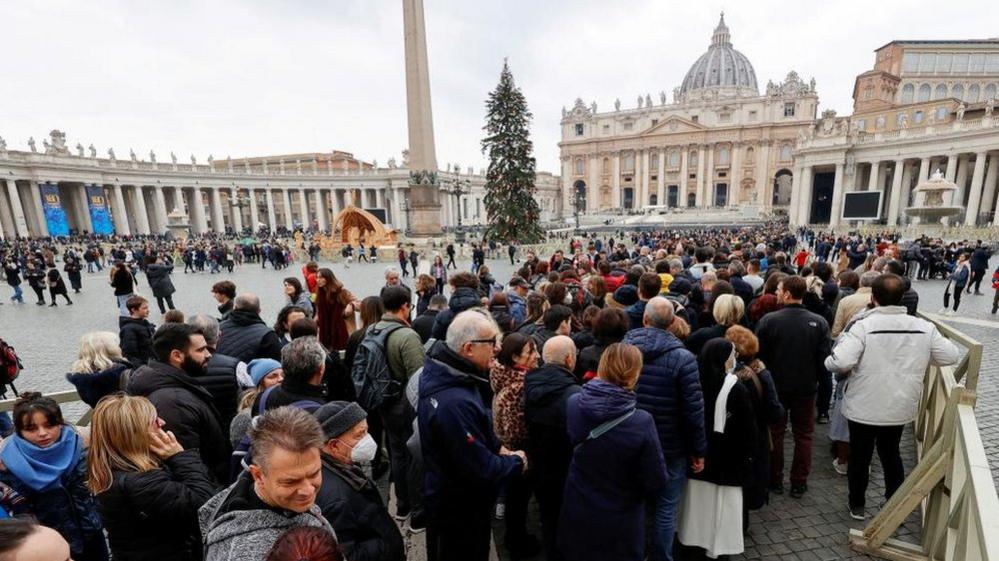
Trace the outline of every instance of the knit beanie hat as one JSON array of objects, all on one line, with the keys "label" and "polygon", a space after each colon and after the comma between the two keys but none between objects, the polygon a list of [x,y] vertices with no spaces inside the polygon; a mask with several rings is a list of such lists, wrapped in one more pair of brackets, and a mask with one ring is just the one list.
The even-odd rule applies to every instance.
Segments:
[{"label": "knit beanie hat", "polygon": [[321,406],[314,414],[322,428],[325,439],[337,438],[366,418],[367,414],[356,402],[332,401]]},{"label": "knit beanie hat", "polygon": [[276,360],[268,358],[252,359],[247,365],[247,371],[253,383],[254,387],[258,386],[263,379],[269,374],[275,370],[283,368],[281,363]]}]

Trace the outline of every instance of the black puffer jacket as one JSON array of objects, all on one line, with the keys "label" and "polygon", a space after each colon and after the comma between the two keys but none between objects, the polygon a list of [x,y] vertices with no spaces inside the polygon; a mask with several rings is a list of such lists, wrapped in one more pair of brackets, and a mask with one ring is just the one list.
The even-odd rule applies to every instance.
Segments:
[{"label": "black puffer jacket", "polygon": [[218,352],[234,357],[244,362],[248,362],[256,358],[270,358],[280,361],[282,344],[279,336],[268,326],[263,322],[258,313],[248,310],[238,309],[232,311],[227,319],[220,324],[221,335],[218,344]]},{"label": "black puffer jacket", "polygon": [[389,514],[374,483],[357,467],[340,464],[324,454],[322,460],[322,484],[315,501],[334,530],[345,557],[353,561],[404,561],[406,557],[404,542],[398,527]]},{"label": "black puffer jacket", "polygon": [[809,311],[799,304],[791,304],[778,311],[767,314],[757,323],[756,334],[759,340],[759,358],[770,368],[780,399],[786,403],[788,399],[815,396],[820,373],[825,371],[824,361],[831,351],[830,327],[824,318]]},{"label": "black puffer jacket", "polygon": [[481,298],[479,293],[474,289],[466,287],[458,287],[452,295],[449,301],[448,309],[443,310],[437,315],[432,333],[432,337],[438,340],[445,340],[448,327],[456,315],[471,308],[481,306]]},{"label": "black puffer jacket", "polygon": [[175,288],[170,278],[170,274],[173,270],[173,265],[153,264],[149,264],[146,269],[147,279],[155,297],[160,298],[170,296],[175,292]]},{"label": "black puffer jacket", "polygon": [[239,387],[237,379],[237,367],[241,361],[234,357],[218,353],[211,349],[212,355],[207,366],[207,374],[195,377],[196,381],[211,394],[214,405],[219,414],[222,427],[229,427],[231,420],[236,415],[239,392]]},{"label": "black puffer jacket", "polygon": [[70,373],[66,375],[67,381],[74,385],[82,401],[92,408],[96,407],[97,402],[103,397],[126,389],[130,373],[134,366],[126,361],[115,361],[113,365],[103,371],[90,374],[76,373]]},{"label": "black puffer jacket", "polygon": [[122,354],[134,365],[144,365],[153,357],[152,340],[156,327],[146,319],[137,319],[129,317],[119,316],[119,335]]},{"label": "black puffer jacket", "polygon": [[114,561],[200,561],[202,557],[197,511],[218,489],[195,450],[185,450],[167,459],[160,468],[144,472],[127,472],[115,471],[112,487],[96,496],[98,508],[108,534]]},{"label": "black puffer jacket", "polygon": [[572,455],[572,449],[566,427],[567,403],[570,396],[582,390],[572,373],[560,365],[547,365],[528,372],[525,376],[524,416],[529,435],[527,449],[529,464],[537,477],[538,488],[550,491],[560,500]]},{"label": "black puffer jacket", "polygon": [[184,449],[197,449],[204,463],[220,482],[228,479],[229,460],[231,453],[229,441],[222,429],[221,418],[213,402],[212,395],[187,373],[170,365],[153,360],[146,366],[134,370],[127,390],[129,394],[147,397],[154,405],[160,418],[165,422],[164,430],[172,431]]}]

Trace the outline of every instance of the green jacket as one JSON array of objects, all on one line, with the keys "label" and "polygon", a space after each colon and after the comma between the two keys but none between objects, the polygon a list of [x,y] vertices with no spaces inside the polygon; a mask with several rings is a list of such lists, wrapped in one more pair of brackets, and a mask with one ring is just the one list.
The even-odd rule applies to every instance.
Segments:
[{"label": "green jacket", "polygon": [[390,334],[386,344],[386,359],[393,377],[405,385],[413,373],[424,365],[425,357],[425,352],[419,335],[409,325],[390,314],[386,313],[376,325],[376,329],[383,329],[395,324],[405,326]]}]

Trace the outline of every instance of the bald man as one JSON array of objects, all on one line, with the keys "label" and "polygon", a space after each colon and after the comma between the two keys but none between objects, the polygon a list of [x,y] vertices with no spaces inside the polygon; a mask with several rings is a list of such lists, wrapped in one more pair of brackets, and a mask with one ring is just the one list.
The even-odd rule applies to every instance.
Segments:
[{"label": "bald man", "polygon": [[256,358],[269,358],[280,361],[282,344],[279,336],[261,318],[260,299],[252,293],[245,293],[237,296],[233,302],[233,309],[226,320],[220,323],[221,334],[217,347],[218,352],[238,359],[247,363]]},{"label": "bald man", "polygon": [[529,435],[527,447],[528,458],[535,471],[536,493],[541,513],[543,541],[548,561],[563,559],[556,546],[556,530],[565,482],[573,451],[566,431],[566,406],[569,397],[582,390],[573,374],[576,361],[576,348],[571,339],[564,335],[556,335],[545,342],[543,349],[544,365],[528,373],[525,377],[525,417]]}]

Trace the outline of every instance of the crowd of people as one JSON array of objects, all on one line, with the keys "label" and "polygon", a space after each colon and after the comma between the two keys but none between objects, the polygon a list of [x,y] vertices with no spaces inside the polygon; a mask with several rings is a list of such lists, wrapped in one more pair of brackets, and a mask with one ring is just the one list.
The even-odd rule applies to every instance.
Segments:
[{"label": "crowd of people", "polygon": [[[903,427],[914,419],[926,367],[956,363],[960,351],[929,322],[914,315],[920,300],[912,285],[924,267],[909,258],[940,243],[793,231],[776,221],[764,226],[565,237],[565,246],[545,256],[525,251],[514,275],[498,283],[480,245],[471,270],[451,271],[448,249],[407,287],[403,263],[387,267],[379,295],[358,299],[333,271],[312,260],[282,282],[286,300],[273,327],[264,322],[260,299],[224,279],[211,287],[219,309],[180,314],[171,299],[171,256],[155,242],[142,241],[140,262],[164,316],[158,327],[149,321],[150,302],[134,293],[135,271],[112,251],[110,279],[119,303],[119,332],[86,333],[67,378],[93,412],[88,428],[68,424],[58,403],[36,392],[23,391],[12,412],[10,432],[0,444],[0,518],[0,554],[20,548],[48,548],[72,559],[269,560],[304,559],[401,560],[407,557],[406,535],[425,532],[428,560],[488,560],[496,518],[506,527],[501,545],[515,559],[670,560],[696,554],[716,558],[741,553],[749,525],[774,494],[805,497],[813,468],[815,423],[827,423],[836,460],[828,468],[848,477],[843,510],[859,521],[867,516],[870,465],[875,449],[884,468],[886,500],[905,479],[899,447]],[[981,281],[989,249],[969,243],[954,246],[954,267],[946,266],[956,297]],[[14,245],[7,258],[27,270],[45,249]],[[391,481],[393,510],[376,481]],[[786,463],[784,441],[790,426],[793,454]],[[539,525],[528,514],[536,503]]]}]

